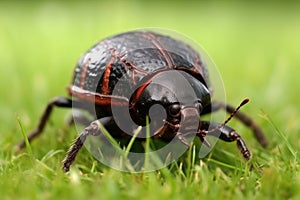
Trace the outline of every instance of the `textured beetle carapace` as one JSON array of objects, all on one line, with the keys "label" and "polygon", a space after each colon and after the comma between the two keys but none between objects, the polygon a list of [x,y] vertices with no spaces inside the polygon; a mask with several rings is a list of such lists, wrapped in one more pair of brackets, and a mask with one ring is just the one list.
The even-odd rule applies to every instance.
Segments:
[{"label": "textured beetle carapace", "polygon": [[[236,141],[239,149],[245,159],[249,159],[251,155],[242,137],[233,129],[225,124],[235,115],[242,123],[253,130],[254,134],[262,146],[266,146],[267,142],[260,128],[249,116],[237,111],[240,107],[236,108],[219,101],[212,101],[211,97],[212,93],[207,65],[201,54],[190,45],[166,35],[148,31],[132,31],[110,37],[99,42],[86,52],[81,58],[75,68],[73,79],[68,91],[72,98],[60,97],[54,98],[48,105],[38,125],[37,129],[28,136],[29,142],[43,131],[51,113],[53,107],[60,107],[73,108],[89,112],[93,118],[77,138],[69,150],[63,164],[63,170],[68,171],[78,152],[87,140],[99,136],[103,139],[102,125],[114,138],[132,138],[134,130],[147,125],[146,119],[149,118],[151,137],[165,142],[169,144],[175,141],[179,142],[185,151],[195,137],[200,139],[206,146],[210,146],[207,136],[214,136],[226,142]],[[214,112],[222,108],[232,114],[224,123],[206,120],[202,120],[202,116]],[[167,152],[160,149],[157,153],[166,156],[181,148],[177,146],[167,145]],[[142,134],[134,136],[140,139],[145,139],[148,135]],[[23,149],[25,142],[18,144],[17,149]],[[98,147],[105,143],[97,143]],[[134,158],[139,161],[142,157]],[[107,154],[112,150],[106,150]],[[87,137],[91,135],[95,137]]]}]

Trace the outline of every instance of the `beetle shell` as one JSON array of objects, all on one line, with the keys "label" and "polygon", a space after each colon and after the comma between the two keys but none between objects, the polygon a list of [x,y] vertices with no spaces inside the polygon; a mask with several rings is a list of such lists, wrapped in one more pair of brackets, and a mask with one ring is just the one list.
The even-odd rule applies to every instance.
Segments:
[{"label": "beetle shell", "polygon": [[[185,43],[167,36],[147,31],[133,31],[117,35],[101,41],[95,45],[82,56],[75,70],[73,81],[73,86],[80,88],[84,91],[92,92],[105,95],[111,95],[113,91],[114,95],[123,96],[131,92],[125,88],[131,89],[157,72],[164,70],[182,70],[187,72],[207,86],[209,82],[208,77],[208,72],[203,61],[197,52]],[[122,85],[122,90],[114,92],[114,88],[117,82]],[[71,87],[70,94],[78,98],[78,94]]]}]

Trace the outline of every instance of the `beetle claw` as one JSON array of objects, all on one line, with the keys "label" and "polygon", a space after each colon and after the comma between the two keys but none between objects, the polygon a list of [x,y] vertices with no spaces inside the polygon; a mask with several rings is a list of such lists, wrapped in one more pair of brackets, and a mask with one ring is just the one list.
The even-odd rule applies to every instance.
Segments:
[{"label": "beetle claw", "polygon": [[181,142],[188,147],[190,146],[190,145],[183,135],[181,133],[177,133],[176,136],[177,140],[178,138],[180,142]]},{"label": "beetle claw", "polygon": [[205,137],[200,137],[201,142],[206,146],[209,148],[211,147],[211,145],[207,140]]}]

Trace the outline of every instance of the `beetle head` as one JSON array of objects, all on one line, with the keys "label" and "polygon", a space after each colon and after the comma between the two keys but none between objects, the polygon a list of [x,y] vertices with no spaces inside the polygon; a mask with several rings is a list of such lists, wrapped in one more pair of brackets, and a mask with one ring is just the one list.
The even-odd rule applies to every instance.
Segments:
[{"label": "beetle head", "polygon": [[210,95],[209,91],[204,84],[203,84],[197,79],[183,71],[173,70],[159,72],[143,83],[133,94],[130,99],[130,113],[133,120],[139,125],[146,126],[146,116],[149,116],[154,129],[158,129],[163,126],[173,130],[172,132],[177,132],[181,128],[187,131],[193,130],[197,130],[199,125],[200,115],[204,107],[210,105]]}]

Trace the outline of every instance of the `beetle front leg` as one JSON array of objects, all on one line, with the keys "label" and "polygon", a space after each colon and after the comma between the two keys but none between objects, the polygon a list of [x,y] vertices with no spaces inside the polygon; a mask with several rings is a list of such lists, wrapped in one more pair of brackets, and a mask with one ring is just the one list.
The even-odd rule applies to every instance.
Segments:
[{"label": "beetle front leg", "polygon": [[[237,112],[235,115],[236,118],[240,120],[243,124],[251,128],[257,140],[263,147],[267,147],[268,145],[268,141],[265,136],[261,129],[250,117],[245,114],[241,112]],[[236,109],[230,105],[215,101],[215,102],[212,103],[211,112],[218,111],[216,110],[223,109],[225,110],[229,113],[231,113]]]},{"label": "beetle front leg", "polygon": [[[76,108],[80,108],[82,107],[80,103],[76,101],[73,101],[67,98],[63,97],[57,97],[55,98],[49,102],[44,112],[36,129],[29,134],[28,136],[28,140],[29,142],[33,140],[36,137],[41,134],[44,129],[47,122],[52,112],[54,107],[59,107],[70,108],[74,107]],[[15,146],[14,150],[17,152],[21,150],[21,149],[25,147],[25,142],[24,140]]]},{"label": "beetle front leg", "polygon": [[[197,134],[200,138],[203,137],[203,138],[207,135],[215,136],[216,137],[222,140],[227,142],[231,142],[236,141],[238,149],[239,149],[245,159],[248,160],[251,158],[251,154],[245,142],[239,134],[232,128],[228,126],[219,124],[217,123],[205,121],[201,121],[200,126],[200,130]],[[210,128],[211,130],[215,129],[217,129],[211,132],[208,129]]]},{"label": "beetle front leg", "polygon": [[100,131],[99,131],[101,123],[106,129],[112,128],[110,127],[116,124],[113,123],[112,117],[106,117],[98,120],[93,121],[90,125],[86,127],[82,133],[77,137],[69,149],[65,158],[63,161],[63,168],[64,172],[68,172],[72,163],[74,162],[77,155],[79,151],[82,147],[88,135],[89,136],[90,135],[95,136],[100,134]]},{"label": "beetle front leg", "polygon": [[68,172],[71,165],[74,161],[79,151],[82,147],[88,135],[94,135],[98,132],[99,128],[99,123],[98,125],[97,121],[93,121],[88,127],[87,126],[84,130],[75,140],[68,151],[66,156],[64,160],[63,161],[63,168],[64,172]]}]

